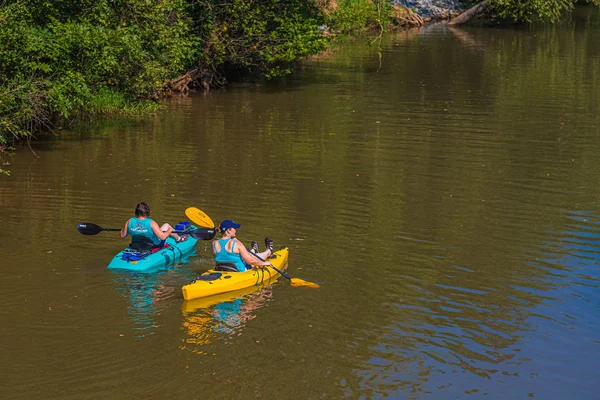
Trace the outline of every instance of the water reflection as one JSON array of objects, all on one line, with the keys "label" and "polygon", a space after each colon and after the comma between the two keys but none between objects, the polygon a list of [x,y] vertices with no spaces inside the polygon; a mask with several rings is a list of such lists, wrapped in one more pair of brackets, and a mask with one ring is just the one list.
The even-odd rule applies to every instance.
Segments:
[{"label": "water reflection", "polygon": [[273,283],[276,278],[258,286],[254,286],[233,292],[187,301],[182,304],[183,320],[183,327],[188,337],[183,338],[181,349],[187,349],[198,354],[208,354],[205,346],[209,344],[215,339],[219,339],[226,343],[235,336],[240,336],[245,325],[256,317],[255,312],[272,299],[273,295]]},{"label": "water reflection", "polygon": [[112,279],[117,293],[128,300],[127,313],[132,323],[136,338],[142,338],[153,334],[159,326],[157,319],[169,305],[169,299],[181,297],[180,283],[189,280],[189,272],[185,265],[190,257],[196,254],[195,250],[185,256],[183,260],[167,268],[143,272],[111,271],[113,275]]}]

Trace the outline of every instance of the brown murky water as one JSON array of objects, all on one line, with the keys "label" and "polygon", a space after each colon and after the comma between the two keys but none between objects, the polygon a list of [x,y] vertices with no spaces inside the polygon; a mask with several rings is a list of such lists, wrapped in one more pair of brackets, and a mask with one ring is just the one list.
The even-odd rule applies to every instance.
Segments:
[{"label": "brown murky water", "polygon": [[[585,8],[570,22],[553,28],[449,30],[439,25],[386,37],[381,71],[375,50],[359,40],[329,57],[307,62],[294,76],[277,83],[232,85],[228,90],[169,102],[165,113],[139,121],[112,121],[33,143],[36,157],[26,147],[8,158],[13,176],[0,178],[1,259],[0,280],[3,399],[174,398],[442,398],[596,398],[600,388],[597,361],[600,343],[600,245],[600,161],[600,16]],[[158,223],[184,220],[184,208],[196,205],[217,221],[230,217],[243,224],[237,235],[246,243],[269,236],[290,248],[289,275],[321,283],[321,289],[293,288],[284,280],[215,305],[182,301],[180,287],[212,265],[207,243],[200,243],[188,261],[148,275],[108,271],[107,262],[127,243],[111,231],[84,237],[75,230],[75,223],[88,220],[106,227],[120,227],[141,199],[148,202]]]}]

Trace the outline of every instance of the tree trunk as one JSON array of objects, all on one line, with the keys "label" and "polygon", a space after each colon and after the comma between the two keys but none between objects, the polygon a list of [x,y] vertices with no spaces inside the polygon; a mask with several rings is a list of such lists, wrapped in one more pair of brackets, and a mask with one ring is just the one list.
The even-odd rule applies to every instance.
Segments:
[{"label": "tree trunk", "polygon": [[475,15],[479,13],[484,10],[487,6],[487,2],[484,0],[471,8],[460,14],[455,18],[450,21],[447,25],[452,26],[460,25],[465,23],[471,19]]}]

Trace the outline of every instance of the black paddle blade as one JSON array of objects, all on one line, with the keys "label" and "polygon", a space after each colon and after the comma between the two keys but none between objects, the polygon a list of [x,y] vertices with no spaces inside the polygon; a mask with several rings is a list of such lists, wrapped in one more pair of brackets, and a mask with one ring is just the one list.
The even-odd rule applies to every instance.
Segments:
[{"label": "black paddle blade", "polygon": [[214,238],[216,234],[216,230],[215,229],[205,228],[197,228],[186,233],[188,234],[194,238],[198,240],[210,240]]},{"label": "black paddle blade", "polygon": [[95,224],[91,223],[83,222],[85,223],[78,223],[76,226],[77,230],[82,234],[87,235],[95,235],[104,230],[103,228]]}]

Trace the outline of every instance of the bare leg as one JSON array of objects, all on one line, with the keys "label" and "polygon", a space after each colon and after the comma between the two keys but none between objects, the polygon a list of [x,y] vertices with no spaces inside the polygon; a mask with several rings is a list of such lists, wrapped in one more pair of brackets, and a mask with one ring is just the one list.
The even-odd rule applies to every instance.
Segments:
[{"label": "bare leg", "polygon": [[268,249],[263,252],[255,254],[264,260],[268,260],[266,259],[271,256],[271,251]]},{"label": "bare leg", "polygon": [[[170,228],[171,228],[171,225],[167,223],[165,223],[160,227],[161,231],[165,232],[166,231]],[[177,241],[181,240],[179,235],[175,233],[172,233],[169,235]]]}]

